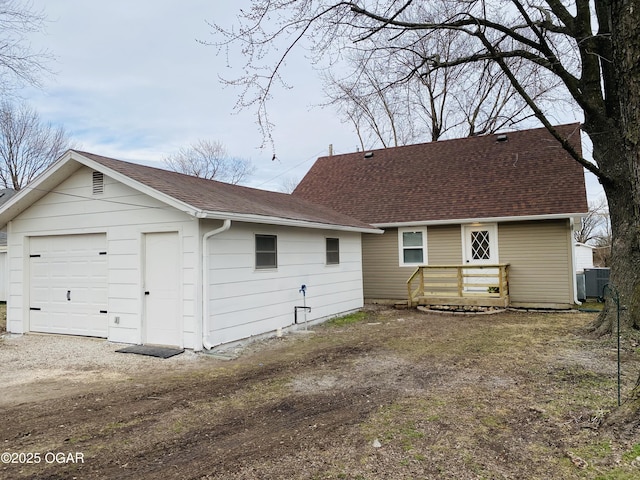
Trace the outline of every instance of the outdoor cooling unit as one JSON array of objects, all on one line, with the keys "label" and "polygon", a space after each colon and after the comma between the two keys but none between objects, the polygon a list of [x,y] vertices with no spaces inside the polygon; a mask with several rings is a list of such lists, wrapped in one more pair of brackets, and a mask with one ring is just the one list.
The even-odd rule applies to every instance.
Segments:
[{"label": "outdoor cooling unit", "polygon": [[608,268],[584,268],[586,297],[599,298],[603,296],[603,289],[606,284],[609,283],[610,269]]}]

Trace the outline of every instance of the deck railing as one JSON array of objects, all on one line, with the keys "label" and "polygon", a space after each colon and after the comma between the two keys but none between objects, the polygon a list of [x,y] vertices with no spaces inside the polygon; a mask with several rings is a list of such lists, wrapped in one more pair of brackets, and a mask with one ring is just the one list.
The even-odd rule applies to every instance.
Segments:
[{"label": "deck railing", "polygon": [[407,281],[408,299],[409,308],[418,305],[462,305],[485,306],[500,306],[505,307],[509,305],[509,289],[508,272],[509,264],[494,264],[492,265],[431,265],[418,267]]}]

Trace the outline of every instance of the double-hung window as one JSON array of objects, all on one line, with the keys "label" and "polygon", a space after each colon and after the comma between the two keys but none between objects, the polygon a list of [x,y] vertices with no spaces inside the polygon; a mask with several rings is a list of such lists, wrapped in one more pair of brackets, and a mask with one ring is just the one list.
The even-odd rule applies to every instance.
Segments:
[{"label": "double-hung window", "polygon": [[326,238],[326,265],[335,265],[340,263],[339,242],[339,238]]},{"label": "double-hung window", "polygon": [[256,269],[262,269],[277,268],[277,235],[261,235],[255,234],[255,263]]},{"label": "double-hung window", "polygon": [[421,229],[403,228],[398,230],[399,258],[399,262],[401,266],[423,265],[427,264],[427,234],[426,229]]}]

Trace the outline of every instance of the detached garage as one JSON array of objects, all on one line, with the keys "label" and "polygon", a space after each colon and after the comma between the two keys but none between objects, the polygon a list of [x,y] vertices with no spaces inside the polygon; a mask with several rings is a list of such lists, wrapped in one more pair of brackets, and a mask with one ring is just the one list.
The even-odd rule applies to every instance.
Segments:
[{"label": "detached garage", "polygon": [[326,208],[284,194],[231,185],[71,150],[0,208],[0,226],[6,226],[8,291],[7,330],[16,333],[36,332],[100,337],[123,343],[171,345],[197,350],[290,326],[294,321],[294,307],[301,302],[300,286],[306,286],[309,322],[316,322],[358,309],[363,306],[361,248],[361,233],[381,233],[377,229]]}]

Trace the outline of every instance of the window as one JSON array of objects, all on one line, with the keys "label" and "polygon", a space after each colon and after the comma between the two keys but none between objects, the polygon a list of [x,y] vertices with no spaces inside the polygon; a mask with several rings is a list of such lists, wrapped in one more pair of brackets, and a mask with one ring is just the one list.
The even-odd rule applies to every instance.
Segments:
[{"label": "window", "polygon": [[256,266],[257,269],[277,268],[277,236],[273,235],[255,235]]},{"label": "window", "polygon": [[398,237],[400,261],[400,265],[421,265],[427,263],[426,234],[426,229],[399,229],[398,233]]},{"label": "window", "polygon": [[491,258],[490,251],[490,239],[488,230],[483,230],[479,231],[471,231],[471,255],[472,259],[477,260],[488,260]]},{"label": "window", "polygon": [[340,264],[339,245],[339,238],[326,238],[326,265]]}]

